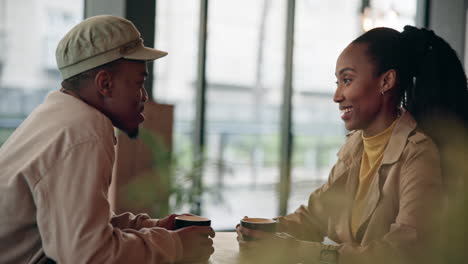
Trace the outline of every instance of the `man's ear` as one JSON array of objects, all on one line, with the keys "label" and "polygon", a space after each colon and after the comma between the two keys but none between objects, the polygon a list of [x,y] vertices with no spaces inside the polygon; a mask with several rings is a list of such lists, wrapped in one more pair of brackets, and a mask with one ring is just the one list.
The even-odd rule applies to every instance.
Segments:
[{"label": "man's ear", "polygon": [[112,97],[112,77],[109,71],[104,70],[100,70],[96,75],[94,80],[98,91],[101,96],[106,97]]},{"label": "man's ear", "polygon": [[382,94],[386,93],[395,87],[397,82],[397,75],[395,70],[394,69],[390,69],[382,75],[380,91]]}]

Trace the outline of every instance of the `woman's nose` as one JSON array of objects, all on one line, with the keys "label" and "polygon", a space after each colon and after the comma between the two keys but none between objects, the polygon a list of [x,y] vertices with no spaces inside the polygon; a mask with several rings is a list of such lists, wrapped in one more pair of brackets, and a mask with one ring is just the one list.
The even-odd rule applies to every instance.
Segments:
[{"label": "woman's nose", "polygon": [[344,96],[343,95],[340,87],[338,86],[336,89],[335,94],[334,92],[333,100],[335,103],[339,103],[343,101],[344,100]]}]

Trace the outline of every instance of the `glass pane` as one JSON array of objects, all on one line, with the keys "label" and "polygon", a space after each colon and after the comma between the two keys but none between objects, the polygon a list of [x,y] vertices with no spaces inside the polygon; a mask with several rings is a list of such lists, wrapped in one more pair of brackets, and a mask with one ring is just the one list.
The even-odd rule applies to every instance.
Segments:
[{"label": "glass pane", "polygon": [[362,21],[362,28],[366,31],[371,29],[375,27],[379,27],[383,26],[393,28],[397,30],[401,31],[405,25],[415,25],[417,5],[417,0],[397,1],[399,0],[370,0],[370,5],[363,10]]},{"label": "glass pane", "polygon": [[278,205],[276,186],[278,182],[279,146],[279,125],[283,72],[286,1],[282,0],[218,0],[210,1],[209,12],[207,64],[207,140],[206,151],[208,158],[208,164],[204,179],[205,185],[219,191],[213,193],[207,192],[204,198],[202,213],[213,220],[213,226],[218,229],[232,229],[245,214],[254,217],[273,217],[277,215]]},{"label": "glass pane", "polygon": [[288,203],[288,211],[291,212],[307,201],[309,194],[326,181],[329,172],[336,160],[336,152],[344,141],[345,130],[340,118],[338,108],[332,99],[335,87],[335,62],[342,49],[360,33],[359,14],[360,0],[339,0],[321,1],[299,0],[296,4],[296,18],[293,86],[294,84],[293,103],[293,131],[294,135],[292,181],[291,196]]},{"label": "glass pane", "polygon": [[154,64],[155,72],[155,77],[153,93],[155,100],[159,103],[166,103],[175,105],[174,121],[173,150],[179,166],[188,169],[190,166],[193,123],[195,116],[195,102],[198,42],[198,33],[199,1],[187,0],[158,0],[157,3],[155,47],[168,52],[169,55],[159,60]]},{"label": "glass pane", "polygon": [[55,49],[59,41],[70,28],[83,19],[83,1],[67,0],[33,1],[4,0],[0,2],[0,126],[0,146],[8,136],[37,105],[42,102],[45,96],[49,91],[59,89],[61,80],[55,61]]}]

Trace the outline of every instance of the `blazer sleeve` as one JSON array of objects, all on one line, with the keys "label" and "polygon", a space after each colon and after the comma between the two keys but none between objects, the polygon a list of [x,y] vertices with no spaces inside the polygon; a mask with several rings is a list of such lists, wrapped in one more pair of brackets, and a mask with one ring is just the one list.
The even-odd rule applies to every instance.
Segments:
[{"label": "blazer sleeve", "polygon": [[343,192],[339,190],[334,182],[336,177],[335,172],[338,165],[338,162],[331,170],[328,181],[310,195],[307,206],[303,205],[297,209],[294,213],[277,218],[278,222],[278,231],[288,233],[301,240],[321,242],[327,234],[329,218],[340,208],[339,199],[343,194]]},{"label": "blazer sleeve", "polygon": [[37,208],[37,223],[42,239],[44,251],[47,256],[59,263],[172,263],[182,258],[182,245],[177,233],[161,228],[154,227],[138,229],[140,220],[145,220],[145,216],[136,217],[124,216],[130,220],[119,228],[111,223],[112,215],[107,197],[108,188],[112,171],[112,159],[100,139],[81,143],[71,148],[45,173],[40,181],[34,186],[34,195]]},{"label": "blazer sleeve", "polygon": [[399,212],[395,221],[389,228],[389,232],[380,239],[363,246],[350,243],[343,243],[340,249],[340,264],[357,263],[437,263],[434,258],[439,252],[438,243],[440,236],[439,232],[443,215],[444,188],[442,179],[439,155],[437,149],[430,139],[422,142],[407,142],[413,145],[405,151],[400,159],[402,163],[401,172],[399,180]]}]

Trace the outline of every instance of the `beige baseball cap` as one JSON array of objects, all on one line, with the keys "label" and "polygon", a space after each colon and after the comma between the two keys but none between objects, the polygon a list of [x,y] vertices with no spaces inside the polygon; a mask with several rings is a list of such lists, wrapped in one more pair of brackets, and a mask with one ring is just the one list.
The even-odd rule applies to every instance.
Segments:
[{"label": "beige baseball cap", "polygon": [[156,49],[145,47],[140,33],[131,21],[120,17],[108,15],[101,15],[88,18],[75,26],[62,38],[57,47],[56,52],[56,57],[57,65],[64,80],[83,72],[121,58],[137,60],[151,61],[166,56],[167,52],[161,51]]}]

